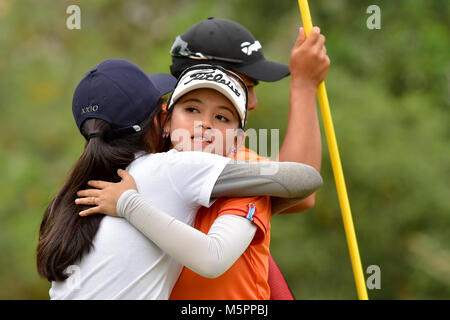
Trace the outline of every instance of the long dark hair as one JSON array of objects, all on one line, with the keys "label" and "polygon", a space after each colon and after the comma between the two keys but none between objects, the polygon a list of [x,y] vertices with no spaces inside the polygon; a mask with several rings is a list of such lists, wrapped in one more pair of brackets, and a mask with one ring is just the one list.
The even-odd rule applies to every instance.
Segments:
[{"label": "long dark hair", "polygon": [[[75,204],[76,191],[88,188],[87,183],[91,179],[117,182],[121,180],[117,173],[118,168],[125,169],[135,158],[136,151],[144,151],[149,153],[168,151],[168,143],[161,138],[161,129],[159,120],[155,122],[162,109],[163,99],[150,115],[148,119],[141,123],[142,131],[106,142],[100,137],[94,137],[87,141],[83,152],[72,168],[63,186],[46,209],[41,224],[37,252],[37,269],[39,274],[51,281],[63,281],[69,276],[63,272],[66,268],[80,260],[83,255],[89,252],[92,247],[94,237],[104,215],[94,215],[86,217],[80,217],[77,213],[89,207]],[[81,128],[82,134],[86,137],[92,133],[106,133],[110,128],[110,124],[100,119],[87,119]]]}]

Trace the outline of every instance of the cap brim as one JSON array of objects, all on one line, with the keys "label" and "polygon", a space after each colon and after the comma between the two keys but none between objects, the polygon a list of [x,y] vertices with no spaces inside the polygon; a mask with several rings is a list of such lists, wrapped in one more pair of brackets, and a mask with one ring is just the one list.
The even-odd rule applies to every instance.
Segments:
[{"label": "cap brim", "polygon": [[190,85],[184,88],[179,91],[174,91],[174,94],[171,98],[169,102],[168,108],[171,108],[180,98],[188,93],[197,89],[203,89],[208,88],[217,91],[227,98],[233,105],[238,115],[241,123],[242,129],[245,125],[246,115],[246,105],[241,105],[240,101],[233,96],[228,90],[224,89],[221,85],[216,82],[203,81],[198,83]]},{"label": "cap brim", "polygon": [[166,94],[174,90],[177,80],[176,78],[169,74],[161,73],[149,75],[150,80],[159,92],[160,92],[161,96]]},{"label": "cap brim", "polygon": [[256,62],[252,64],[248,64],[241,66],[233,66],[232,70],[236,71],[256,80],[268,82],[272,82],[277,81],[289,75],[290,73],[289,66],[276,62],[264,59]]}]

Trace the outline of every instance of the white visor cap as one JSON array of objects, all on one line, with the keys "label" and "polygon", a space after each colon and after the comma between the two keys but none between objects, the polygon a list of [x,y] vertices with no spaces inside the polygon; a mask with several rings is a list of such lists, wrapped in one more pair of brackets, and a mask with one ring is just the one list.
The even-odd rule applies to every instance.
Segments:
[{"label": "white visor cap", "polygon": [[173,107],[179,98],[188,93],[194,90],[204,88],[209,88],[218,91],[231,101],[237,111],[240,118],[242,128],[245,127],[247,111],[247,106],[248,94],[246,85],[239,76],[230,71],[219,66],[205,65],[201,64],[188,68],[182,73],[174,90],[169,100],[167,110]]}]

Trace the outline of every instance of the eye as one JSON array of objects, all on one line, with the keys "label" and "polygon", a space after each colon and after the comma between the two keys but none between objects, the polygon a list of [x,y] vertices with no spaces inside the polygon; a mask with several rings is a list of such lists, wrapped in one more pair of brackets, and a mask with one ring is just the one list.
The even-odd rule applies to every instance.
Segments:
[{"label": "eye", "polygon": [[226,122],[230,121],[229,120],[228,118],[222,115],[217,115],[216,118],[221,121]]},{"label": "eye", "polygon": [[200,111],[196,108],[194,107],[186,107],[185,110],[190,113],[196,113]]}]

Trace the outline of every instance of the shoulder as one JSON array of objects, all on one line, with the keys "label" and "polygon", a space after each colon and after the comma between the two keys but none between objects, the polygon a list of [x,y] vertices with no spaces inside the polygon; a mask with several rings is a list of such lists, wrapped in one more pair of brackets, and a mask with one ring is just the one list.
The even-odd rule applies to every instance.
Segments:
[{"label": "shoulder", "polygon": [[157,160],[157,158],[159,158],[161,154],[159,153],[146,153],[142,152],[140,153],[136,153],[135,155],[135,159],[131,162],[127,168],[127,170],[135,169],[148,163]]},{"label": "shoulder", "polygon": [[194,151],[186,151],[180,152],[173,149],[166,153],[165,157],[167,161],[172,162],[185,162],[193,164],[209,163],[209,162],[213,163],[218,162],[229,162],[231,159],[225,157],[210,153],[206,152]]},{"label": "shoulder", "polygon": [[243,212],[247,214],[250,209],[250,205],[252,207],[254,206],[258,212],[258,214],[265,215],[270,215],[270,210],[271,206],[270,197],[268,196],[256,196],[254,197],[248,197],[220,199],[220,207],[218,208],[219,214],[224,213],[231,210],[235,210]]},{"label": "shoulder", "polygon": [[236,160],[247,161],[256,161],[254,162],[261,161],[270,161],[270,159],[265,157],[260,156],[257,152],[254,151],[243,146],[238,150],[236,157]]},{"label": "shoulder", "polygon": [[229,162],[231,159],[218,155],[206,152],[194,151],[185,151],[181,152],[174,149],[165,152],[149,154],[141,153],[142,154],[137,154],[135,159],[130,165],[130,167],[138,166],[143,165],[149,162],[156,162],[158,161],[166,163],[187,162],[191,163],[214,162]]},{"label": "shoulder", "polygon": [[218,212],[218,216],[230,214],[241,216],[253,222],[258,228],[252,243],[254,244],[263,242],[270,230],[271,206],[270,196],[258,196],[256,197],[236,198],[228,199],[222,202]]}]

